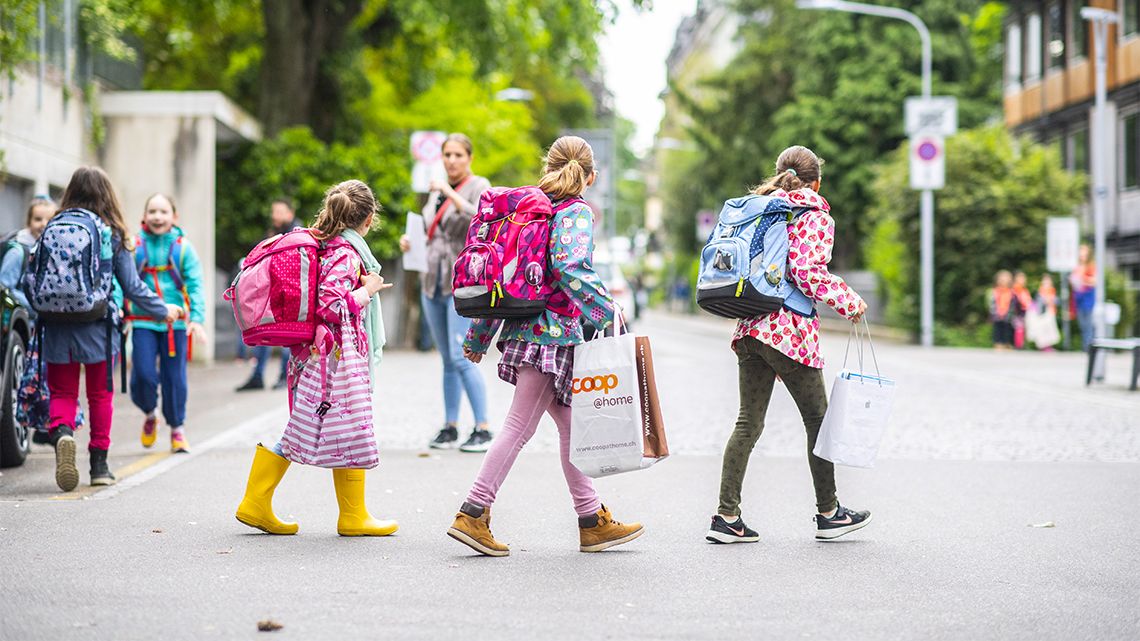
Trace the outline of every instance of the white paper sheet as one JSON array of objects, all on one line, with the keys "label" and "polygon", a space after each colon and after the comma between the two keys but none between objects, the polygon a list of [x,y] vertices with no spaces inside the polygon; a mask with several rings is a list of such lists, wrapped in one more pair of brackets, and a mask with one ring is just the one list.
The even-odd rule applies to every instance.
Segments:
[{"label": "white paper sheet", "polygon": [[407,216],[406,229],[405,233],[410,243],[410,248],[403,256],[403,268],[407,271],[427,272],[426,236],[423,217],[419,214],[409,212]]}]

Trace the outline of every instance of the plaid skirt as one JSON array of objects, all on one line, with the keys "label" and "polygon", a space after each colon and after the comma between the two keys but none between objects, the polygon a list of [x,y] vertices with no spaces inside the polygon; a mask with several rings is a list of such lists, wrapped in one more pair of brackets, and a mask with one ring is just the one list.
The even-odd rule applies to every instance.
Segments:
[{"label": "plaid skirt", "polygon": [[574,346],[558,345],[547,345],[514,340],[501,342],[498,346],[503,355],[498,365],[498,372],[501,379],[512,384],[517,384],[519,368],[528,364],[544,374],[552,375],[554,379],[555,399],[559,404],[567,407],[571,407]]}]

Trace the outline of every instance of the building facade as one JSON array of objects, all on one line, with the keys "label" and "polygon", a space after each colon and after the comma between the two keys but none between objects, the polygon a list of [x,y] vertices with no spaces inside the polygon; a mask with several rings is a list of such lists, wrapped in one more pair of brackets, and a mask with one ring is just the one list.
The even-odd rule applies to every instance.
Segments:
[{"label": "building facade", "polygon": [[[1058,147],[1066,168],[1091,174],[1095,162],[1102,162],[1107,169],[1109,193],[1107,219],[1108,263],[1125,273],[1135,288],[1140,287],[1140,0],[1017,0],[1010,2],[1004,28],[1004,116],[1007,127]],[[1085,5],[1115,11],[1120,21],[1109,27],[1107,42],[1107,107],[1113,127],[1110,148],[1098,150],[1091,144],[1095,85],[1094,42],[1091,24],[1081,18],[1080,11]],[[1086,206],[1082,212],[1082,232],[1091,239],[1093,231],[1091,206]]]}]

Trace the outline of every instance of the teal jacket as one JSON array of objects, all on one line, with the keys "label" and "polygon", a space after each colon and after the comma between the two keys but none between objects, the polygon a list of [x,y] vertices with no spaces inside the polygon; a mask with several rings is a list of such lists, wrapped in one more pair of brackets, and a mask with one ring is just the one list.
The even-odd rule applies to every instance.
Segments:
[{"label": "teal jacket", "polygon": [[[145,230],[140,231],[138,241],[142,246],[137,247],[134,255],[140,279],[154,292],[161,291],[161,296],[166,303],[185,306],[188,296],[190,309],[189,321],[203,324],[205,317],[205,302],[203,292],[203,269],[197,253],[180,228],[175,225],[170,232],[157,236]],[[179,264],[175,266],[181,275],[185,288],[185,293],[177,287],[175,278],[171,271],[172,247],[180,241],[181,246],[174,256]],[[163,331],[167,329],[164,323],[141,319],[132,321],[136,328]],[[186,321],[180,320],[174,323],[174,330],[186,329]],[[156,276],[158,281],[157,289],[155,281]]]}]

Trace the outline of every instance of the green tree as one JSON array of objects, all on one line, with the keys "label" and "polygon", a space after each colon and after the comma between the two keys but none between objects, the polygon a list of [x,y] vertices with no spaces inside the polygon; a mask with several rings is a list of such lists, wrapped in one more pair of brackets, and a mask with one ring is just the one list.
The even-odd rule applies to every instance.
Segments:
[{"label": "green tree", "polygon": [[[955,187],[938,192],[935,238],[935,322],[944,327],[978,327],[987,321],[986,293],[998,269],[1023,270],[1034,282],[1044,271],[1046,218],[1071,215],[1086,196],[1084,177],[1064,171],[1056,150],[1012,135],[997,125],[962,132],[947,140],[946,183]],[[865,245],[866,265],[880,276],[886,294],[888,322],[914,331],[918,328],[919,256],[919,197],[908,185],[909,147],[904,143],[876,170],[870,185],[874,203],[867,216],[870,234]]]},{"label": "green tree", "polygon": [[[699,208],[716,208],[725,198],[739,194],[771,174],[780,150],[795,143],[810,147],[825,159],[823,194],[831,203],[837,219],[836,264],[850,266],[860,263],[858,240],[866,235],[871,183],[876,163],[903,141],[902,100],[920,93],[920,49],[914,28],[899,21],[836,12],[797,10],[791,0],[741,0],[736,7],[742,16],[740,52],[728,67],[701,85],[700,95],[673,87],[692,119],[689,134],[700,150],[689,179],[708,186],[707,191],[686,186],[678,187],[679,196],[701,196],[700,204],[680,199],[666,205],[666,211],[686,220],[673,226],[685,235],[674,240],[679,249],[693,246],[691,216]],[[981,0],[913,0],[889,4],[914,10],[926,23],[933,33],[934,93],[958,96],[961,127],[980,125],[1000,113],[1000,4]]]}]

